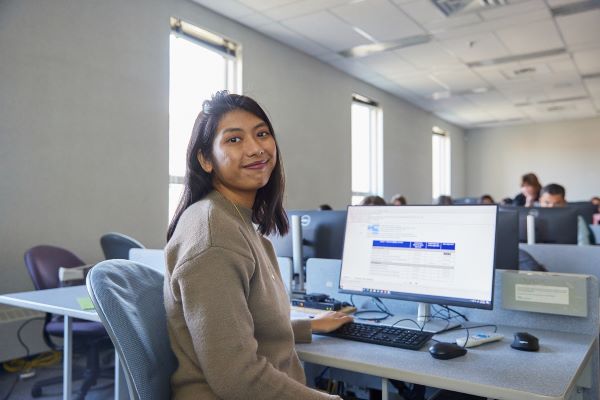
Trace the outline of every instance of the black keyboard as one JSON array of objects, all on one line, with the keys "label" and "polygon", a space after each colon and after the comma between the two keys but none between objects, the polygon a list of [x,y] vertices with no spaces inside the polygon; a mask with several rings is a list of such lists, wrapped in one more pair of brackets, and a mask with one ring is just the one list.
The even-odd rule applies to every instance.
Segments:
[{"label": "black keyboard", "polygon": [[418,350],[430,340],[433,335],[432,333],[396,327],[356,323],[347,323],[335,331],[327,333],[316,333],[316,334],[328,336],[386,346],[395,347],[413,350]]}]

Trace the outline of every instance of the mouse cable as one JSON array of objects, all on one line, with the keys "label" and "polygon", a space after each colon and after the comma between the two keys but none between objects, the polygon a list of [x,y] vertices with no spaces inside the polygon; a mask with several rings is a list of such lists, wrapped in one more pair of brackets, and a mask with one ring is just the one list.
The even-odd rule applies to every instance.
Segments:
[{"label": "mouse cable", "polygon": [[393,324],[390,326],[393,327],[397,324],[404,321],[409,321],[415,324],[420,331],[423,331],[424,325],[423,326],[413,319],[409,318],[405,318],[397,321]]},{"label": "mouse cable", "polygon": [[388,308],[379,297],[373,295],[372,300],[375,304],[381,311],[386,313],[390,316],[394,316],[393,315]]},{"label": "mouse cable", "polygon": [[448,306],[444,305],[438,305],[443,308],[449,312],[452,312],[456,314],[462,318],[465,320],[463,321],[469,321],[467,317],[463,314]]}]

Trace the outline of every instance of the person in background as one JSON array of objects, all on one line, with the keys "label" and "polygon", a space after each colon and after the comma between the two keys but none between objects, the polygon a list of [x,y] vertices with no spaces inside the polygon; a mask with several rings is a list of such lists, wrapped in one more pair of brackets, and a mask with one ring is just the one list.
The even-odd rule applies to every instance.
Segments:
[{"label": "person in background", "polygon": [[528,173],[522,176],[521,187],[521,193],[517,195],[514,199],[513,204],[517,206],[533,207],[539,199],[540,195],[540,191],[542,187],[537,177],[534,173]]},{"label": "person in background", "polygon": [[451,197],[452,196],[444,195],[440,195],[437,200],[437,205],[453,205],[453,201]]},{"label": "person in background", "polygon": [[600,197],[596,196],[595,196],[590,200],[592,204],[596,205],[598,209],[598,212],[600,212]]},{"label": "person in background", "polygon": [[398,206],[407,205],[407,203],[406,199],[403,195],[397,194],[393,196],[390,202],[391,206],[392,205]]},{"label": "person in background", "polygon": [[361,201],[360,205],[367,206],[383,206],[387,205],[387,204],[383,198],[379,196],[367,196]]},{"label": "person in background", "polygon": [[479,204],[486,204],[490,205],[495,204],[495,202],[492,196],[488,194],[485,194],[481,196]]},{"label": "person in background", "polygon": [[337,397],[307,387],[304,371],[294,346],[294,342],[311,342],[313,332],[329,332],[353,320],[350,316],[337,312],[323,314],[312,319],[290,320],[290,304],[272,245],[265,236],[274,233],[282,235],[288,231],[288,222],[283,206],[285,180],[281,155],[272,126],[264,110],[251,98],[222,91],[205,101],[193,127],[186,158],[185,186],[178,208],[168,228],[165,252],[167,265],[164,282],[164,299],[170,343],[179,365],[171,378],[171,391],[173,399],[245,399],[342,400]]},{"label": "person in background", "polygon": [[[568,204],[566,200],[566,190],[562,185],[551,183],[542,188],[540,196],[540,207],[566,207]],[[582,216],[578,215],[578,245],[587,245],[594,244],[593,239],[593,234]]]},{"label": "person in background", "polygon": [[509,197],[506,197],[501,200],[499,204],[502,205],[513,205],[513,199]]},{"label": "person in background", "polygon": [[319,210],[322,211],[329,211],[333,210],[331,206],[327,204],[323,204],[319,206]]}]

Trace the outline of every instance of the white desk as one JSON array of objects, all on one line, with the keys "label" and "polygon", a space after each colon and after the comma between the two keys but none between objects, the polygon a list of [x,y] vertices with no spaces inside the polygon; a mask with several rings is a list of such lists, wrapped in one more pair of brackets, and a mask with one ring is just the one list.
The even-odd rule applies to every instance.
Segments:
[{"label": "white desk", "polygon": [[[70,400],[72,395],[72,322],[73,318],[78,318],[91,321],[101,322],[99,317],[95,311],[83,311],[76,299],[89,296],[85,286],[74,286],[68,287],[0,295],[0,303],[25,308],[51,313],[64,316],[64,338],[63,361],[63,399]],[[118,355],[115,351],[115,399],[120,399],[127,398],[126,388],[120,372]]]},{"label": "white desk", "polygon": [[[590,335],[528,329],[540,339],[540,352],[524,352],[509,348],[513,333],[524,329],[515,327],[499,326],[497,331],[505,335],[504,340],[469,349],[467,355],[450,360],[437,360],[430,356],[427,345],[418,351],[400,349],[344,340],[336,338],[313,335],[313,344],[299,344],[295,346],[302,361],[375,376],[382,378],[383,399],[387,398],[387,379],[393,379],[497,399],[516,400],[559,400],[567,399],[576,392],[579,386],[585,386],[586,369],[594,351],[596,338]],[[437,340],[451,341],[464,334],[464,330],[435,336]]]}]

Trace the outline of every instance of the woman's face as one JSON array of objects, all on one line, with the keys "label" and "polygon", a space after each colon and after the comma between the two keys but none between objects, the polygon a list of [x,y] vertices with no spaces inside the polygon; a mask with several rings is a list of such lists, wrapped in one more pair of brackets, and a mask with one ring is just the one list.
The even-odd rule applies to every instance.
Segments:
[{"label": "woman's face", "polygon": [[527,184],[523,184],[521,190],[523,194],[527,197],[535,197],[537,194],[536,188],[534,186]]},{"label": "woman's face", "polygon": [[243,110],[234,110],[224,115],[218,125],[212,148],[212,160],[208,161],[199,155],[199,159],[203,169],[209,173],[213,172],[213,185],[219,190],[224,189],[228,192],[232,192],[236,198],[241,197],[245,198],[252,197],[252,203],[257,190],[265,186],[268,182],[277,160],[276,144],[273,136],[265,122],[253,114]]}]

